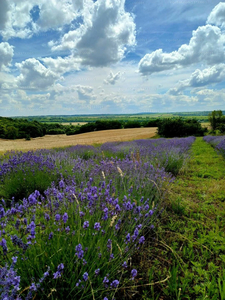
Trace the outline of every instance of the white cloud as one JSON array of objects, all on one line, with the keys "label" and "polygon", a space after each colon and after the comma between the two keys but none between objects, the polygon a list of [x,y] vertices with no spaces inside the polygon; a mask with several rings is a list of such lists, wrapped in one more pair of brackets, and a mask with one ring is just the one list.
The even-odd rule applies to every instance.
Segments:
[{"label": "white cloud", "polygon": [[120,78],[121,76],[121,72],[117,72],[116,74],[113,74],[113,72],[110,72],[110,73],[104,81],[105,84],[110,84],[114,85]]},{"label": "white cloud", "polygon": [[11,63],[14,53],[13,46],[6,42],[2,42],[1,44],[0,42],[0,71],[4,69]]},{"label": "white cloud", "polygon": [[70,1],[61,0],[61,1],[52,0],[44,1],[42,0],[40,6],[40,16],[37,22],[38,26],[43,30],[47,30],[51,28],[56,28],[61,27],[66,24],[70,24],[72,20],[76,18],[78,15],[75,10],[74,7]]},{"label": "white cloud", "polygon": [[202,71],[198,69],[193,72],[188,80],[180,81],[176,87],[169,90],[169,94],[174,95],[180,94],[181,92],[187,88],[203,87],[211,84],[220,82],[224,80],[225,78],[225,64],[220,64],[214,66],[210,68],[207,68],[203,70]]},{"label": "white cloud", "polygon": [[9,4],[7,0],[1,0],[0,3],[0,30],[5,29],[6,24],[8,20],[8,17],[9,7],[10,9]]},{"label": "white cloud", "polygon": [[76,86],[76,89],[78,94],[78,98],[81,100],[90,101],[90,100],[95,98],[95,95],[93,93],[93,88],[89,86],[85,86],[80,85]]},{"label": "white cloud", "polygon": [[50,57],[42,58],[41,61],[43,61],[46,66],[52,71],[58,74],[63,74],[67,72],[78,70],[81,68],[79,68],[81,61],[81,59],[73,57],[74,56],[67,56],[69,57],[61,58],[63,57],[58,57],[55,59]]},{"label": "white cloud", "polygon": [[125,0],[99,0],[95,2],[89,1],[84,2],[83,19],[84,23],[80,25],[78,29],[70,31],[64,35],[60,43],[51,43],[52,47],[52,50],[58,50],[69,49],[73,51],[74,55],[82,58],[82,64],[92,66],[105,66],[120,61],[123,57],[128,46],[135,46],[135,24],[133,18],[133,16],[124,10]]},{"label": "white cloud", "polygon": [[20,88],[29,89],[37,89],[44,90],[47,88],[52,87],[57,79],[59,79],[59,75],[48,69],[37,60],[35,58],[31,58],[26,60],[21,63],[16,63],[16,68],[20,69],[21,73],[17,78],[17,83]]},{"label": "white cloud", "polygon": [[[80,10],[82,7],[82,0],[63,0],[59,1],[53,0],[32,0],[28,1],[20,0],[0,0],[0,26],[1,34],[6,40],[12,37],[26,38],[30,38],[34,33],[41,31],[46,31],[50,29],[61,30],[64,25],[69,24],[80,15]],[[33,19],[32,12],[35,7],[36,9],[36,19]],[[78,1],[76,6],[75,2]]]},{"label": "white cloud", "polygon": [[197,30],[193,31],[192,37],[188,45],[184,44],[176,51],[169,53],[164,53],[161,48],[155,51],[150,54],[146,54],[139,63],[139,72],[145,75],[149,75],[153,73],[175,68],[180,67],[186,67],[186,66],[201,62],[205,62],[206,64],[211,65],[218,63],[222,63],[225,59],[225,51],[224,47],[225,43],[225,37],[219,28],[215,26],[209,25],[199,26]]},{"label": "white cloud", "polygon": [[223,2],[221,2],[217,5],[216,5],[210,14],[207,20],[208,25],[209,24],[213,24],[218,26],[225,27],[225,3]]}]

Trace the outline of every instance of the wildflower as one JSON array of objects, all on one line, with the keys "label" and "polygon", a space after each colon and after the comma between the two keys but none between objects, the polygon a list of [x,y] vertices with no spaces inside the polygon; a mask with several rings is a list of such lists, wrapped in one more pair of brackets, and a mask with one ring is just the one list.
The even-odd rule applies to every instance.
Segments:
[{"label": "wildflower", "polygon": [[53,237],[53,233],[52,231],[49,235],[48,239],[51,240]]},{"label": "wildflower", "polygon": [[143,237],[142,235],[139,240],[139,244],[140,244],[144,243],[145,239],[144,235]]},{"label": "wildflower", "polygon": [[8,250],[6,240],[5,241],[4,237],[0,243],[0,247],[1,245],[3,249],[3,253],[6,254]]},{"label": "wildflower", "polygon": [[15,256],[17,257],[12,257],[13,264],[15,264],[17,262],[17,258],[19,257]]},{"label": "wildflower", "polygon": [[83,275],[84,282],[85,281],[89,280],[88,279],[88,273],[86,271]]},{"label": "wildflower", "polygon": [[125,240],[127,244],[129,241],[130,243],[130,233],[128,233]]},{"label": "wildflower", "polygon": [[63,180],[60,180],[59,185],[59,186],[62,190],[65,186],[65,184]]},{"label": "wildflower", "polygon": [[114,259],[114,254],[112,254],[114,253],[110,254],[110,260]]},{"label": "wildflower", "polygon": [[98,276],[100,272],[100,269],[99,268],[95,270],[95,275]]},{"label": "wildflower", "polygon": [[124,263],[122,265],[123,268],[127,268],[127,262],[125,260]]},{"label": "wildflower", "polygon": [[61,217],[60,214],[56,214],[55,217],[55,221],[58,221],[56,222],[60,221]]},{"label": "wildflower", "polygon": [[82,259],[84,255],[84,251],[82,249],[82,245],[80,244],[78,244],[75,248],[76,253],[74,254],[77,255],[78,258],[81,259]]},{"label": "wildflower", "polygon": [[66,233],[69,233],[70,229],[70,227],[68,225],[65,229]]},{"label": "wildflower", "polygon": [[110,251],[112,247],[112,243],[111,239],[108,239],[107,244],[108,251]]},{"label": "wildflower", "polygon": [[106,288],[109,286],[107,285],[109,281],[110,280],[106,277],[104,277],[103,283]]},{"label": "wildflower", "polygon": [[98,231],[100,230],[101,226],[99,222],[96,222],[94,225],[94,229]]},{"label": "wildflower", "polygon": [[65,212],[62,218],[64,223],[66,223],[68,219],[68,214],[66,213]]},{"label": "wildflower", "polygon": [[85,221],[83,225],[83,228],[86,229],[89,227],[89,221]]},{"label": "wildflower", "polygon": [[85,215],[85,213],[81,211],[80,210],[79,214],[81,218]]},{"label": "wildflower", "polygon": [[61,277],[63,269],[64,269],[64,265],[62,264],[63,263],[59,264],[57,268],[57,272],[53,273],[53,278],[56,279],[60,277]]},{"label": "wildflower", "polygon": [[117,288],[118,284],[119,286],[119,281],[117,280],[115,280],[109,285],[113,288]]},{"label": "wildflower", "polygon": [[137,270],[136,269],[132,269],[131,273],[132,279],[133,281],[134,277],[138,276],[137,275]]}]

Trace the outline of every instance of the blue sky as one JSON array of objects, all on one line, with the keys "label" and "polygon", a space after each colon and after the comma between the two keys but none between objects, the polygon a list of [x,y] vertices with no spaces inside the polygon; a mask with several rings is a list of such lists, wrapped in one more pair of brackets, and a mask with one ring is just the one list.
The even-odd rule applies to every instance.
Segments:
[{"label": "blue sky", "polygon": [[225,110],[225,2],[213,0],[208,1],[202,0],[197,1],[181,0],[166,1],[130,0],[37,0],[0,0],[0,116],[56,115],[86,114],[195,111],[220,109]]}]

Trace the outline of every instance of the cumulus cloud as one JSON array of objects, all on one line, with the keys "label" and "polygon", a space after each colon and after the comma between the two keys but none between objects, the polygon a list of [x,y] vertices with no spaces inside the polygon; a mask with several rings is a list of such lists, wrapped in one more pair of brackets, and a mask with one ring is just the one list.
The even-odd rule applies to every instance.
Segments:
[{"label": "cumulus cloud", "polygon": [[174,95],[180,94],[181,92],[187,88],[191,88],[207,86],[207,85],[215,83],[219,83],[225,79],[225,64],[220,64],[214,66],[210,68],[207,68],[203,70],[202,71],[198,69],[194,72],[192,74],[189,79],[182,81],[179,82],[177,87],[173,88],[169,90],[169,94]]},{"label": "cumulus cloud", "polygon": [[21,63],[16,63],[16,68],[20,69],[21,73],[17,78],[17,83],[20,88],[29,89],[37,89],[44,90],[47,88],[51,87],[59,77],[59,75],[48,69],[37,60],[35,58],[31,58],[26,60]]},{"label": "cumulus cloud", "polygon": [[144,75],[149,75],[153,73],[171,69],[179,67],[183,67],[191,65],[195,63],[204,62],[209,65],[211,65],[223,62],[225,58],[225,52],[224,48],[225,42],[225,37],[219,28],[215,26],[210,25],[200,26],[197,30],[193,31],[192,37],[189,44],[184,44],[176,51],[169,53],[164,53],[161,48],[149,54],[146,54],[139,63],[139,72]]},{"label": "cumulus cloud", "polygon": [[[69,24],[80,15],[80,10],[82,6],[83,1],[79,0],[63,0],[59,1],[53,0],[32,0],[28,1],[16,0],[0,0],[0,26],[1,34],[6,40],[12,37],[26,38],[30,38],[34,33],[41,31],[46,31],[50,29],[60,30],[65,25]],[[33,16],[35,11],[35,17]]]},{"label": "cumulus cloud", "polygon": [[87,86],[77,85],[76,88],[78,96],[80,100],[90,101],[90,100],[95,98],[94,94],[93,93],[93,88],[89,86]]},{"label": "cumulus cloud", "polygon": [[210,14],[207,20],[208,25],[209,24],[213,24],[217,26],[225,27],[225,3],[223,2],[221,2],[217,5],[216,5]]},{"label": "cumulus cloud", "polygon": [[[59,1],[53,0],[49,0],[47,1],[41,1],[40,8],[40,15],[38,20],[37,21],[37,25],[43,30],[47,30],[50,28],[57,28],[62,26],[66,24],[70,24],[72,20],[76,18],[77,14],[74,8],[73,4],[68,1],[63,0]],[[77,8],[82,4],[78,3]]]},{"label": "cumulus cloud", "polygon": [[67,56],[69,57],[61,58],[63,57],[58,57],[55,59],[50,57],[42,58],[41,61],[43,61],[46,66],[52,71],[58,74],[64,74],[64,73],[76,70],[79,70],[80,62],[81,64],[81,59],[73,57],[74,56]]},{"label": "cumulus cloud", "polygon": [[0,42],[0,71],[2,70],[11,63],[12,59],[12,58],[14,54],[13,46],[6,42],[2,42],[1,44]]},{"label": "cumulus cloud", "polygon": [[120,61],[123,57],[128,46],[135,46],[135,24],[132,15],[125,11],[125,0],[98,0],[94,2],[89,0],[84,1],[83,22],[78,29],[70,31],[64,35],[60,43],[51,42],[52,50],[59,50],[68,49],[72,50],[75,56],[79,56],[82,60],[82,64],[92,66],[101,67]]},{"label": "cumulus cloud", "polygon": [[120,79],[121,75],[121,74],[122,73],[118,72],[115,74],[112,73],[114,72],[110,72],[110,73],[106,79],[104,81],[105,84],[110,84],[115,85],[116,82]]},{"label": "cumulus cloud", "polygon": [[8,16],[9,8],[10,10],[9,4],[7,0],[1,0],[0,3],[0,30],[5,29],[6,24],[8,20]]}]

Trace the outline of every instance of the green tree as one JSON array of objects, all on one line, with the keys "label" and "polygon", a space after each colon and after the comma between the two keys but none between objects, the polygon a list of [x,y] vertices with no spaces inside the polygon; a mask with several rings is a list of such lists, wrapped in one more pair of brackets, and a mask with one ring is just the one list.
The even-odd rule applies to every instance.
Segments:
[{"label": "green tree", "polygon": [[219,124],[220,126],[221,120],[223,115],[221,110],[215,110],[211,112],[208,117],[209,117],[209,121],[213,132],[214,131],[218,128]]}]

